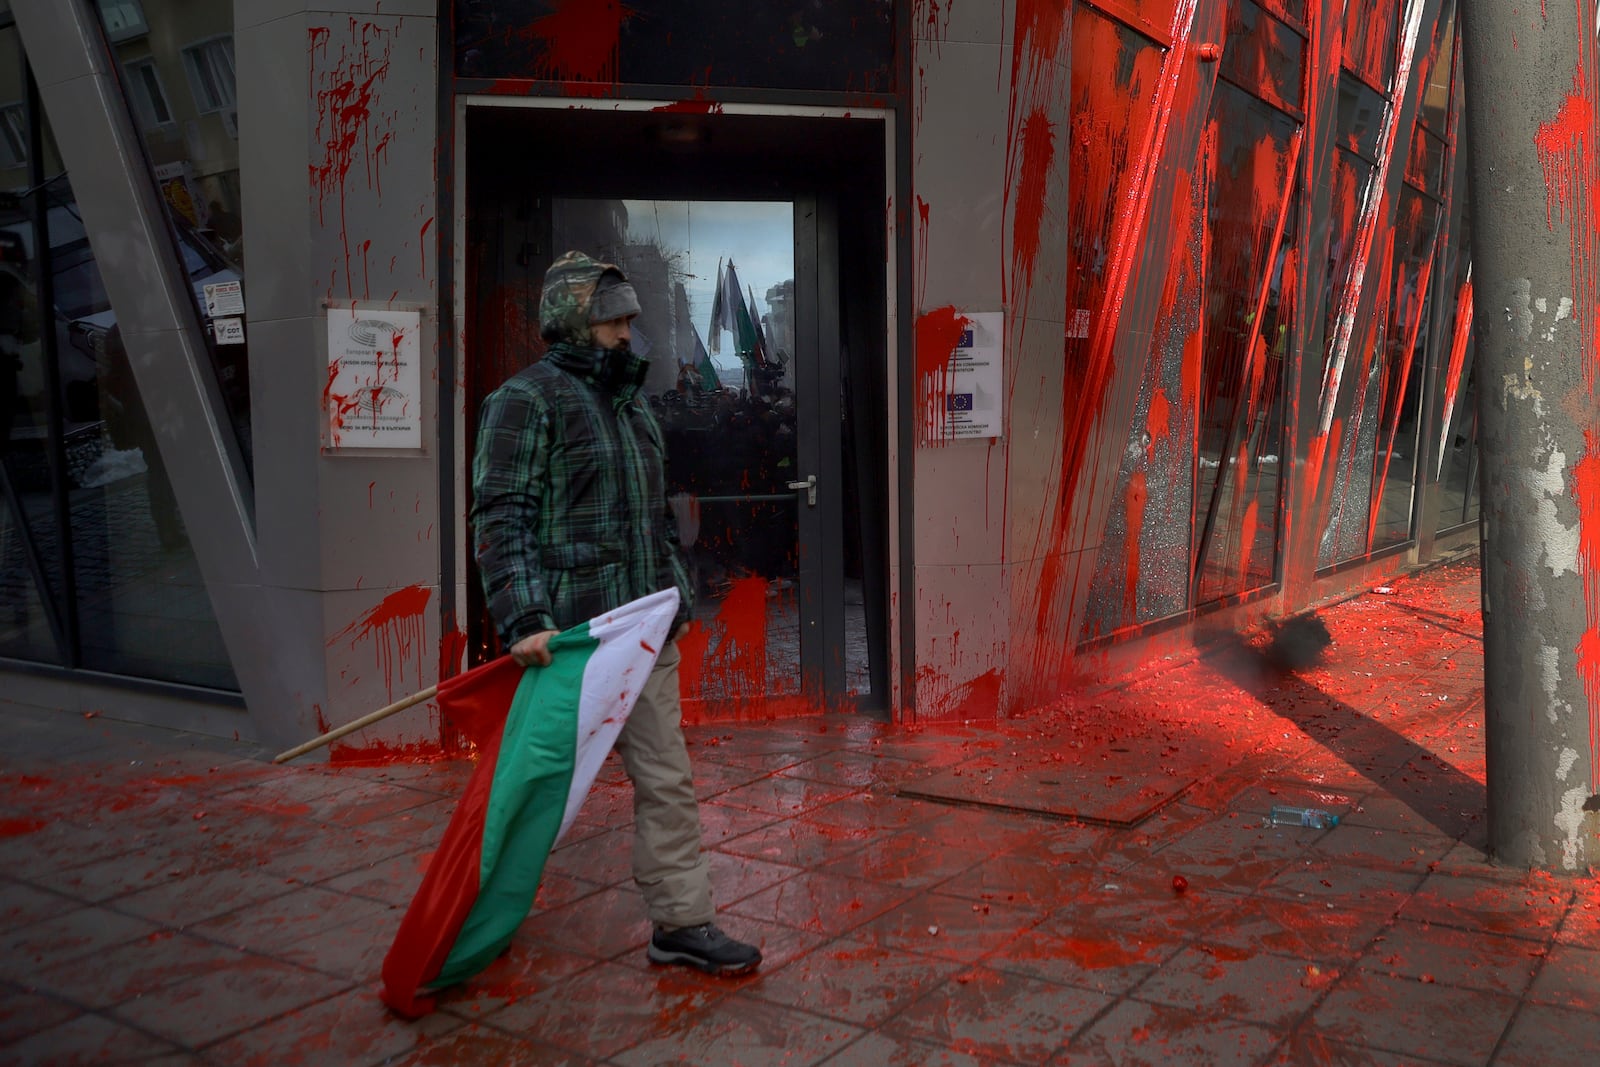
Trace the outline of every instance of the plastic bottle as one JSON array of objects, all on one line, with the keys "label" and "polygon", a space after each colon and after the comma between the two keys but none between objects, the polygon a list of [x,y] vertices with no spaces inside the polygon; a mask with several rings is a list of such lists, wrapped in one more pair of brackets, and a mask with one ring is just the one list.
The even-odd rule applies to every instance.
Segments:
[{"label": "plastic bottle", "polygon": [[1282,806],[1274,806],[1268,816],[1268,824],[1306,827],[1316,829],[1328,829],[1338,825],[1339,817],[1323,809]]}]

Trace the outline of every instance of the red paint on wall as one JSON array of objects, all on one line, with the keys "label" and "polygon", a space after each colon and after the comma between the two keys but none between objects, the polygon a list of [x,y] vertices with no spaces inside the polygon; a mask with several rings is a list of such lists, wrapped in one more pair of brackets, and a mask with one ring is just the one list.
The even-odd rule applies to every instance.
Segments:
[{"label": "red paint on wall", "polygon": [[1534,143],[1545,177],[1548,225],[1564,223],[1570,228],[1572,289],[1579,340],[1570,356],[1579,362],[1582,380],[1564,400],[1567,410],[1576,412],[1584,435],[1584,453],[1573,465],[1573,492],[1578,505],[1579,545],[1578,559],[1585,613],[1585,626],[1577,648],[1577,667],[1588,705],[1590,792],[1600,792],[1600,138],[1595,131],[1600,109],[1600,56],[1594,4],[1577,0],[1579,59],[1572,76],[1572,87],[1555,116],[1536,131]]},{"label": "red paint on wall", "polygon": [[352,647],[370,638],[375,639],[378,664],[384,672],[386,685],[392,701],[396,682],[404,677],[408,660],[415,659],[415,690],[424,688],[422,649],[425,629],[423,613],[431,596],[431,589],[417,584],[397,590],[364,615],[327,640],[329,646],[348,638]]},{"label": "red paint on wall", "polygon": [[528,25],[520,34],[544,47],[533,68],[539,77],[562,82],[565,90],[572,95],[601,96],[611,92],[618,77],[621,27],[632,11],[617,0],[552,0],[552,12]]},{"label": "red paint on wall", "polygon": [[1020,175],[1015,188],[1015,212],[1013,221],[1011,276],[1019,294],[1024,296],[1030,290],[1047,206],[1048,176],[1055,157],[1054,129],[1043,106],[1029,111],[1023,125],[1020,152]]},{"label": "red paint on wall", "polygon": [[386,29],[349,19],[349,43],[341,44],[331,69],[319,69],[317,53],[330,54],[330,29],[323,27],[308,30],[316,118],[312,136],[322,145],[322,159],[309,165],[309,182],[319,224],[324,224],[328,201],[336,196],[347,292],[354,292],[350,243],[346,222],[346,196],[352,168],[360,162],[369,188],[377,189],[381,155],[392,131],[373,128],[383,119],[374,112],[377,93],[390,68],[390,34]]},{"label": "red paint on wall", "polygon": [[915,328],[917,422],[923,443],[936,444],[945,441],[948,435],[947,410],[951,358],[965,331],[972,323],[952,306],[945,306],[923,313],[918,317]]},{"label": "red paint on wall", "polygon": [[1158,445],[1166,441],[1171,431],[1171,406],[1163,388],[1157,387],[1152,394],[1146,421],[1146,430],[1149,440],[1148,448],[1151,453],[1155,452]]},{"label": "red paint on wall", "polygon": [[1126,494],[1124,507],[1127,538],[1126,544],[1123,622],[1131,623],[1138,619],[1138,591],[1141,563],[1141,536],[1148,496],[1146,474],[1144,470],[1136,470],[1131,474]]},{"label": "red paint on wall", "polygon": [[1460,390],[1465,378],[1465,356],[1470,339],[1474,312],[1472,275],[1470,265],[1456,302],[1455,325],[1443,388],[1444,394],[1438,466],[1435,477],[1441,476],[1453,427],[1454,414]]}]

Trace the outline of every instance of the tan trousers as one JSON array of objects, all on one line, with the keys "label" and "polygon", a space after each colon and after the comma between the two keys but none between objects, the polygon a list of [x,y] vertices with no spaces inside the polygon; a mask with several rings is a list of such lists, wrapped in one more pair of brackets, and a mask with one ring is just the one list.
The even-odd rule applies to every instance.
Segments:
[{"label": "tan trousers", "polygon": [[678,667],[681,657],[675,642],[669,640],[615,744],[634,789],[635,836],[633,850],[633,875],[644,896],[649,918],[654,924],[671,929],[711,922],[714,916],[707,862],[701,851],[701,830],[689,759],[681,726]]}]

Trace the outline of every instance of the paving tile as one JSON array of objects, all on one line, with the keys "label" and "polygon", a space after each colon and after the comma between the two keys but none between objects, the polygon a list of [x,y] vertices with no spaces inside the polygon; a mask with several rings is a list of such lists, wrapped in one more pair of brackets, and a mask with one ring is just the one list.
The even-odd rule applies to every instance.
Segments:
[{"label": "paving tile", "polygon": [[1358,966],[1367,971],[1520,997],[1527,991],[1542,962],[1547,970],[1545,947],[1522,939],[1401,920],[1391,925],[1369,947]]},{"label": "paving tile", "polygon": [[1518,1003],[1511,997],[1357,970],[1346,973],[1311,1016],[1312,1024],[1329,1039],[1456,1064],[1479,1065],[1486,1063]]},{"label": "paving tile", "polygon": [[1558,944],[1551,948],[1526,997],[1532,1001],[1600,1014],[1600,951],[1562,944]]},{"label": "paving tile", "polygon": [[710,848],[774,823],[780,818],[767,813],[703,802],[699,806],[703,847]]},{"label": "paving tile", "polygon": [[1251,1023],[1125,999],[1076,1037],[1056,1063],[1106,1065],[1118,1067],[1167,1067],[1178,1064],[1205,1064],[1209,1067],[1243,1067],[1259,1062],[1278,1041],[1272,1030]]},{"label": "paving tile", "polygon": [[809,867],[820,865],[862,848],[877,835],[873,830],[832,827],[799,818],[780,821],[723,842],[717,846],[719,851],[792,866]]},{"label": "paving tile", "polygon": [[383,1067],[482,1067],[486,1065],[517,1065],[521,1067],[600,1067],[599,1061],[575,1052],[557,1049],[517,1034],[511,1034],[486,1026],[473,1024],[434,1037],[421,1039],[414,1050],[383,1062]]},{"label": "paving tile", "polygon": [[1053,832],[1061,825],[1058,821],[1028,816],[1023,814],[978,808],[947,807],[939,817],[917,822],[907,827],[907,832],[945,847],[986,853],[1028,851],[1044,836]]},{"label": "paving tile", "polygon": [[598,781],[585,799],[579,811],[579,818],[586,822],[609,828],[615,828],[632,824],[634,799],[631,784],[610,785]]},{"label": "paving tile", "polygon": [[1151,943],[1142,941],[1133,935],[1095,929],[1070,937],[1036,928],[1024,931],[981,959],[983,965],[995,970],[1021,974],[1052,982],[1114,995],[1125,993],[1141,983],[1181,949],[1180,943]]},{"label": "paving tile", "polygon": [[726,910],[731,914],[770,920],[799,929],[831,936],[845,933],[873,919],[909,898],[914,891],[873,881],[805,871],[775,886],[732,904]]},{"label": "paving tile", "polygon": [[275,1067],[290,1063],[358,1065],[389,1063],[419,1048],[422,1043],[461,1028],[462,1021],[437,1012],[416,1023],[405,1022],[392,1015],[379,999],[376,988],[357,987],[311,1004],[205,1048],[208,1061],[233,1067]]},{"label": "paving tile", "polygon": [[884,755],[880,752],[846,750],[818,756],[790,766],[776,772],[781,776],[799,778],[859,788],[892,786],[916,768],[916,764]]},{"label": "paving tile", "polygon": [[979,968],[964,970],[912,1004],[884,1027],[888,1033],[932,1040],[970,1054],[1032,1064],[1044,1063],[1066,1045],[1071,1036],[1107,1007],[1112,1001],[1101,993],[1049,983],[1022,975]]},{"label": "paving tile", "polygon": [[608,1059],[664,1030],[684,1028],[723,994],[680,968],[637,969],[614,963],[601,963],[548,990],[518,1000],[485,1017],[485,1022],[506,1031],[535,1035],[542,1042],[570,1051]]},{"label": "paving tile", "polygon": [[1306,846],[1296,836],[1250,821],[1225,816],[1196,827],[1154,853],[1144,864],[1153,876],[1163,872],[1167,878],[1181,874],[1195,887],[1225,884],[1248,891],[1275,877],[1299,858]]},{"label": "paving tile", "polygon": [[186,880],[199,873],[222,869],[220,857],[199,855],[191,844],[178,842],[153,845],[58,871],[30,872],[30,879],[36,886],[88,902],[100,902],[150,888],[166,887],[180,879]]},{"label": "paving tile", "polygon": [[978,1057],[933,1043],[876,1032],[869,1032],[824,1062],[825,1067],[991,1067],[1002,1062],[991,1057]]},{"label": "paving tile", "polygon": [[1343,823],[1327,833],[1317,837],[1306,852],[1312,859],[1326,857],[1368,868],[1424,873],[1451,851],[1457,843],[1454,838],[1432,833],[1419,833],[1381,829],[1350,823]]},{"label": "paving tile", "polygon": [[1254,896],[1238,902],[1237,906],[1221,915],[1202,935],[1208,943],[1239,948],[1253,948],[1340,967],[1353,963],[1393,920],[1389,916],[1359,908],[1343,908],[1333,901],[1297,902],[1276,897]]},{"label": "paving tile", "polygon": [[964,898],[929,893],[918,896],[860,927],[853,937],[883,947],[924,954],[969,964],[1000,947],[1023,930],[1035,926],[1042,917],[1038,911],[1007,904],[978,904]]},{"label": "paving tile", "polygon": [[547,869],[589,882],[604,885],[613,885],[631,877],[634,834],[630,831],[608,831],[556,849],[550,855],[546,865]]},{"label": "paving tile", "polygon": [[29,976],[41,967],[76,959],[151,935],[161,929],[158,925],[103,908],[91,906],[71,909],[53,918],[34,923],[0,938],[0,977],[24,983]]},{"label": "paving tile", "polygon": [[201,975],[242,958],[242,953],[188,934],[163,930],[96,954],[92,961],[74,960],[48,963],[32,976],[28,985],[92,1008],[101,1008],[154,992],[166,986]]},{"label": "paving tile", "polygon": [[78,1065],[139,1062],[162,1055],[181,1052],[173,1044],[99,1015],[87,1014],[40,1031],[0,1050],[0,1065],[48,1065],[52,1067],[74,1067]]},{"label": "paving tile", "polygon": [[1332,1040],[1313,1026],[1307,1025],[1296,1029],[1274,1052],[1266,1062],[1277,1067],[1301,1067],[1313,1063],[1319,1067],[1410,1067],[1439,1062]]},{"label": "paving tile", "polygon": [[32,992],[4,983],[0,988],[0,1049],[4,1049],[17,1043],[29,1035],[54,1027],[81,1014],[81,1009],[62,1000]]},{"label": "paving tile", "polygon": [[[291,1011],[336,996],[348,987],[344,981],[265,957],[237,956],[189,979],[128,999],[110,1010],[118,1018],[186,1047],[195,1048],[253,1027]],[[304,1034],[313,1034],[298,1014],[290,1023]]]},{"label": "paving tile", "polygon": [[1600,1015],[1551,1005],[1525,1004],[1518,1012],[1491,1062],[1496,1067],[1592,1067],[1600,1041]]},{"label": "paving tile", "polygon": [[805,816],[806,821],[838,828],[891,832],[933,820],[946,812],[941,806],[924,801],[912,800],[891,795],[868,792],[861,792],[808,811]]},{"label": "paving tile", "polygon": [[0,885],[0,928],[8,931],[19,930],[31,924],[56,918],[65,912],[86,906],[83,901],[19,881],[2,881]]},{"label": "paving tile", "polygon": [[1199,931],[1238,905],[1239,897],[1210,891],[1206,886],[1192,887],[1181,893],[1175,891],[1172,875],[1159,871],[1136,870],[1108,876],[1117,880],[1098,882],[1077,898],[1052,911],[1041,928],[1065,937],[1121,935],[1146,943],[1182,943],[1195,937]]},{"label": "paving tile", "polygon": [[748,766],[701,758],[694,763],[694,784],[696,797],[702,800],[716,796],[768,777],[772,772]]},{"label": "paving tile", "polygon": [[403,907],[411,902],[419,887],[434,853],[431,849],[405,852],[388,857],[361,869],[349,872],[317,883],[320,888],[338,893],[359,896]]},{"label": "paving tile", "polygon": [[743,856],[731,855],[718,851],[705,853],[708,864],[714,897],[719,905],[738,901],[783,882],[802,872],[800,867],[768,862]]},{"label": "paving tile", "polygon": [[572,975],[597,965],[597,960],[560,949],[528,937],[519,933],[505,952],[481,972],[466,981],[437,993],[438,1010],[469,1020],[478,1019],[512,1003],[551,989]]},{"label": "paving tile", "polygon": [[772,775],[732,789],[717,795],[717,802],[725,806],[738,807],[782,817],[792,817],[850,796],[858,791],[853,787],[806,780],[781,777]]},{"label": "paving tile", "polygon": [[651,930],[642,897],[635,889],[612,887],[584,897],[570,904],[533,916],[522,925],[522,930],[529,935],[573,952],[599,959],[609,959],[627,951],[642,951],[650,936]]},{"label": "paving tile", "polygon": [[957,972],[961,965],[895,951],[848,939],[833,942],[772,971],[764,963],[762,979],[746,988],[750,994],[774,1003],[865,1026],[875,1026]]},{"label": "paving tile", "polygon": [[267,900],[250,903],[234,910],[186,927],[187,931],[233,947],[266,954],[311,936],[342,927],[350,917],[350,895],[314,887],[301,887]]},{"label": "paving tile", "polygon": [[367,982],[377,974],[398,930],[404,912],[398,907],[351,897],[341,910],[342,920],[339,926],[327,929],[271,950],[274,958],[351,982]]},{"label": "paving tile", "polygon": [[111,899],[107,905],[115,910],[174,927],[186,927],[236,910],[241,906],[265,903],[304,887],[292,879],[263,871],[244,871],[223,869],[193,873],[181,879],[181,886],[157,886]]},{"label": "paving tile", "polygon": [[1581,887],[1578,897],[1563,920],[1557,936],[1559,942],[1587,948],[1600,949],[1600,886]]},{"label": "paving tile", "polygon": [[1361,868],[1336,859],[1316,860],[1306,859],[1291,865],[1261,887],[1262,894],[1291,900],[1332,902],[1338,907],[1363,909],[1391,916],[1408,903],[1426,875],[1417,872]]},{"label": "paving tile", "polygon": [[[418,843],[413,840],[391,837],[383,834],[323,829],[320,833],[295,846],[275,847],[262,858],[259,864],[260,869],[305,883],[319,882],[350,873],[357,873],[391,857],[413,851]],[[338,847],[330,847],[330,842],[337,839]]]},{"label": "paving tile", "polygon": [[1546,879],[1525,879],[1514,883],[1438,873],[1430,875],[1405,905],[1402,915],[1407,919],[1544,941],[1552,939],[1564,916],[1573,891],[1559,884],[1548,884]]},{"label": "paving tile", "polygon": [[1214,1018],[1225,1017],[1286,1028],[1321,996],[1328,983],[1328,973],[1303,959],[1201,942],[1181,951],[1134,991],[1137,999],[1170,1007],[1187,1008]]},{"label": "paving tile", "polygon": [[1054,909],[1081,896],[1097,876],[1097,872],[1087,866],[1013,853],[1005,853],[989,857],[939,885],[940,892],[978,900],[1025,904],[1045,909]]},{"label": "paving tile", "polygon": [[805,1067],[819,1063],[863,1034],[858,1027],[742,997],[729,997],[683,1019],[679,1025],[656,1026],[645,1041],[609,1057],[619,1067],[653,1067],[658,1064],[737,1064],[746,1067]]},{"label": "paving tile", "polygon": [[987,859],[990,852],[962,848],[937,842],[924,835],[906,831],[901,833],[876,839],[865,846],[818,867],[819,872],[880,881],[908,888],[924,888],[934,886],[968,870]]}]

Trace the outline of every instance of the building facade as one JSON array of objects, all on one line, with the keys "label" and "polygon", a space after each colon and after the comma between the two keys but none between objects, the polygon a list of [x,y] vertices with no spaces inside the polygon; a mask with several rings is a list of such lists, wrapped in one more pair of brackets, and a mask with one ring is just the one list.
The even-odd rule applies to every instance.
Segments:
[{"label": "building facade", "polygon": [[[200,0],[14,0],[0,7],[0,254],[4,260],[0,347],[12,373],[1,511],[0,660],[14,699],[286,744],[347,721],[494,655],[466,527],[476,409],[487,391],[538,355],[538,284],[554,256],[577,246],[623,265],[642,297],[635,344],[653,360],[646,391],[669,440],[671,503],[700,587],[683,677],[690,718],[736,720],[828,710],[914,722],[1032,715],[1065,689],[1128,660],[1301,610],[1478,539],[1470,245],[1454,0],[847,0],[827,4],[564,0],[211,3]],[[339,754],[429,752],[455,739],[421,710],[388,720]]]}]

